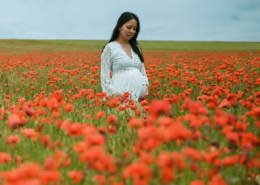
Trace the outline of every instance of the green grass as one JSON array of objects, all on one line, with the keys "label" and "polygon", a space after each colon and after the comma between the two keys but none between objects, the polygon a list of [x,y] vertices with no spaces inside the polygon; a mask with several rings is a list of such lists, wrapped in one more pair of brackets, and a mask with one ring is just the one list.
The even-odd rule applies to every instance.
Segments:
[{"label": "green grass", "polygon": [[[106,40],[18,40],[13,39],[9,40],[0,40],[0,51],[3,53],[21,53],[39,50],[48,51],[101,51],[103,47],[108,41]],[[202,42],[195,41],[197,42],[181,41],[139,41],[140,44],[143,51],[191,51],[222,50],[260,50],[260,42]]]}]

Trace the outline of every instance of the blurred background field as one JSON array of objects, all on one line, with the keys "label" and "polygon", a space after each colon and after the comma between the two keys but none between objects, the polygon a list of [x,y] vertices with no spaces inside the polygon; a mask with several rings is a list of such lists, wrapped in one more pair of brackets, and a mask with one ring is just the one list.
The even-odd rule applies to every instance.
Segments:
[{"label": "blurred background field", "polygon": [[[103,47],[108,41],[104,40],[27,40],[5,39],[7,40],[2,39],[0,42],[0,52],[8,54],[9,53],[24,53],[36,51],[101,51]],[[184,41],[139,41],[139,45],[140,44],[143,51],[205,51],[211,51],[234,50],[260,50],[260,42],[211,42],[207,41],[203,42],[191,41],[192,42]]]}]

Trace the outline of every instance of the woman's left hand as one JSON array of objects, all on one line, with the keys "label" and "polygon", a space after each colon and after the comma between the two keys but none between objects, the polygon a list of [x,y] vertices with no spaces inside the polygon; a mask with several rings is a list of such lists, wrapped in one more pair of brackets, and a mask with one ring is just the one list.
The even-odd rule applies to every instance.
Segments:
[{"label": "woman's left hand", "polygon": [[144,93],[144,94],[139,97],[140,100],[144,100],[146,97],[147,99],[147,97],[149,94],[148,89],[148,85],[146,85],[146,89]]}]

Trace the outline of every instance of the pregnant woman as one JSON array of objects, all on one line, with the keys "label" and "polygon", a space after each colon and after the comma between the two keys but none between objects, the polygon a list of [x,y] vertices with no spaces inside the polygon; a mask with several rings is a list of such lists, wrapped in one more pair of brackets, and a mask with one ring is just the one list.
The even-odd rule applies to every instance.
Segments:
[{"label": "pregnant woman", "polygon": [[[145,99],[148,95],[148,87],[149,85],[144,66],[144,59],[142,55],[140,47],[136,41],[138,34],[140,30],[140,25],[138,17],[134,14],[129,12],[124,12],[119,18],[116,26],[113,31],[110,41],[104,46],[101,57],[101,84],[103,92],[107,92],[107,96],[118,97],[122,97],[123,94],[127,92],[130,93],[130,98],[140,102]],[[110,71],[112,71],[112,80],[110,77]]]}]

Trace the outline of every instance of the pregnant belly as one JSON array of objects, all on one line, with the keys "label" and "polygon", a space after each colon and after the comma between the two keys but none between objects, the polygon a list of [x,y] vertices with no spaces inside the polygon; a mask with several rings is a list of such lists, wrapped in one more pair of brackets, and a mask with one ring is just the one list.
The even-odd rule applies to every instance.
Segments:
[{"label": "pregnant belly", "polygon": [[124,70],[113,73],[112,80],[113,84],[117,91],[118,92],[122,94],[126,92],[128,92],[130,93],[132,98],[137,99],[145,92],[146,86],[143,82],[144,82],[143,77],[139,70],[137,69],[133,69],[129,70]]}]

